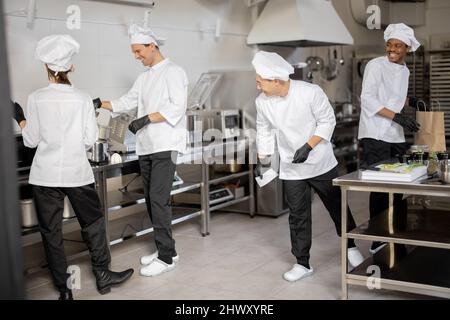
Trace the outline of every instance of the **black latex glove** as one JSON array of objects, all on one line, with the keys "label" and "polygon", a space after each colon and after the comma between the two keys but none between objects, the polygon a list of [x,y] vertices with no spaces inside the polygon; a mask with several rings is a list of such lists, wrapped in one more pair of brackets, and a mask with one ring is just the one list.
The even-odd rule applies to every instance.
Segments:
[{"label": "black latex glove", "polygon": [[26,120],[24,114],[22,107],[16,102],[11,101],[12,107],[13,105],[13,110],[14,118],[17,122],[19,125],[21,121]]},{"label": "black latex glove", "polygon": [[142,129],[144,127],[150,123],[151,123],[150,119],[149,119],[148,115],[146,115],[142,117],[131,122],[128,127],[130,131],[134,134],[136,134],[138,130]]},{"label": "black latex glove", "polygon": [[305,143],[302,147],[297,150],[294,156],[292,163],[302,163],[306,161],[308,157],[311,150],[312,150],[311,146],[307,143]]},{"label": "black latex glove", "polygon": [[415,132],[419,131],[420,127],[420,124],[414,119],[408,116],[398,113],[396,113],[393,119],[393,121],[397,123],[403,127],[404,128],[412,132]]},{"label": "black latex glove", "polygon": [[95,110],[101,107],[102,105],[101,99],[99,97],[94,99],[93,98],[93,102]]},{"label": "black latex glove", "polygon": [[263,168],[267,168],[271,167],[270,158],[271,157],[265,158],[262,162],[260,158],[257,159],[257,163],[254,169],[254,176],[257,177],[263,178]]}]

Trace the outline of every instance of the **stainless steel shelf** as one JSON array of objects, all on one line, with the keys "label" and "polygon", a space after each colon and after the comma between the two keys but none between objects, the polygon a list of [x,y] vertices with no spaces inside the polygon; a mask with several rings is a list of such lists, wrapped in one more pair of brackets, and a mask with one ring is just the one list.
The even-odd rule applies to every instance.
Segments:
[{"label": "stainless steel shelf", "polygon": [[250,173],[247,169],[247,171],[240,172],[232,174],[223,174],[213,173],[215,174],[211,176],[213,177],[207,182],[210,184],[215,184],[223,182],[230,180],[248,175]]},{"label": "stainless steel shelf", "polygon": [[227,201],[217,205],[210,207],[210,211],[218,210],[223,208],[229,206],[245,201],[247,201],[252,197],[250,196],[245,196],[245,197],[233,200]]},{"label": "stainless steel shelf", "polygon": [[[132,238],[137,237],[148,234],[154,231],[153,227],[148,217],[148,213],[145,211],[134,215],[134,223],[142,224],[142,230],[135,230],[141,227],[141,226],[136,227],[132,227],[133,232],[122,235],[124,229],[123,225],[126,221],[126,225],[132,226],[133,220],[133,217],[128,216],[118,219],[109,222],[110,235],[116,233],[120,232],[122,234],[118,237],[111,236],[116,239],[110,241],[110,246],[115,245]],[[174,207],[172,208],[173,214],[172,225],[174,225],[183,222],[201,215],[204,212],[201,210]]]},{"label": "stainless steel shelf", "polygon": [[[408,252],[406,248],[402,245],[390,244],[381,250],[371,258],[367,259],[360,265],[346,275],[348,284],[363,286],[367,286],[368,282],[372,283],[378,279],[381,289],[393,289],[401,291],[419,294],[433,295],[445,298],[450,298],[450,279],[449,275],[450,265],[450,250],[434,248],[417,247]],[[379,267],[380,275],[375,279],[371,272],[366,272],[375,266]]]},{"label": "stainless steel shelf", "polygon": [[[118,210],[134,205],[141,204],[145,204],[145,198],[143,190],[137,190],[126,192],[121,192],[117,190],[108,192],[108,214]],[[176,186],[172,188],[171,195],[177,194],[196,189],[201,187],[201,183],[192,183],[188,182],[181,185]]]},{"label": "stainless steel shelf", "polygon": [[201,188],[202,183],[194,183],[186,182],[181,185],[173,187],[171,193],[171,195],[173,195],[196,189],[199,188]]},{"label": "stainless steel shelf", "polygon": [[347,234],[348,238],[375,241],[392,242],[410,245],[431,247],[435,248],[450,249],[450,212],[435,210],[429,210],[424,209],[420,210],[409,210],[407,216],[404,226],[394,226],[394,233],[389,233],[388,212],[386,211],[374,218],[359,226]]}]

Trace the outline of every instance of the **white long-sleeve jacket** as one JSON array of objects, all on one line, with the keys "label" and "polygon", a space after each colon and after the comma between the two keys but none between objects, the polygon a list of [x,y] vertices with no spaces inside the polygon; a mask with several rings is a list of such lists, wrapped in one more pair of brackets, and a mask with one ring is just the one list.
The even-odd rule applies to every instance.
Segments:
[{"label": "white long-sleeve jacket", "polygon": [[167,121],[156,123],[151,123],[136,133],[136,153],[139,155],[145,155],[165,151],[173,151],[184,152],[186,145],[186,115],[188,82],[187,77],[183,69],[166,58],[140,75],[128,93],[118,99],[111,101],[113,112],[118,113],[128,112],[136,108],[138,118],[148,114],[159,112]]},{"label": "white long-sleeve jacket", "polygon": [[[257,114],[257,147],[259,155],[270,155],[274,153],[275,137],[280,155],[280,179],[287,180],[300,180],[315,177],[327,172],[337,165],[337,161],[334,155],[332,146],[330,142],[336,122],[333,108],[324,92],[319,86],[301,81],[290,80],[290,88],[286,97],[267,97],[262,92],[256,100]],[[296,164],[292,163],[295,152],[306,143],[315,135],[321,137],[322,141],[312,150],[304,163]]]},{"label": "white long-sleeve jacket", "polygon": [[29,179],[29,184],[52,187],[76,187],[86,185],[94,182],[94,176],[85,151],[90,148],[98,138],[98,128],[92,99],[88,94],[69,85],[59,84],[51,84],[47,87],[38,90],[29,95],[26,111],[26,125],[22,131],[24,145],[31,148],[38,147],[32,163]]},{"label": "white long-sleeve jacket", "polygon": [[364,72],[363,82],[361,96],[361,109],[358,139],[366,138],[370,138],[392,143],[400,143],[405,142],[403,127],[389,119],[381,116],[376,113],[384,107],[396,113],[401,112],[405,104],[408,88],[408,81],[410,73],[406,65],[393,63],[389,61],[387,57],[383,56],[371,60],[367,65]]}]

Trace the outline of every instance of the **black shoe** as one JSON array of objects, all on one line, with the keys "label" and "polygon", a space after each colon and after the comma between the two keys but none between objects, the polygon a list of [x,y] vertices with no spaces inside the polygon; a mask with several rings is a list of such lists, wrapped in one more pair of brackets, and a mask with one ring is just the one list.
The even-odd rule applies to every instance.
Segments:
[{"label": "black shoe", "polygon": [[73,298],[72,291],[70,290],[66,290],[68,291],[61,291],[58,300],[74,300]]},{"label": "black shoe", "polygon": [[98,292],[103,295],[108,293],[111,291],[111,287],[115,285],[119,285],[129,279],[132,275],[134,271],[133,269],[128,269],[124,271],[120,272],[115,272],[108,270],[94,270],[93,272],[96,278],[96,283]]},{"label": "black shoe", "polygon": [[372,255],[376,253],[385,247],[387,243],[386,242],[382,242],[374,241],[373,243],[372,241],[371,249],[370,247],[369,251]]}]

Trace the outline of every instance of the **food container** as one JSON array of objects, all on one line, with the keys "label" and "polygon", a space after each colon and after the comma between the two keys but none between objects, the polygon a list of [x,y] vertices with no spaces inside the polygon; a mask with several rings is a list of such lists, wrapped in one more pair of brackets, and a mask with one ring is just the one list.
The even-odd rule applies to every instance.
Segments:
[{"label": "food container", "polygon": [[403,155],[397,155],[398,160],[400,163],[404,163],[409,164],[411,160],[411,155],[409,154],[405,154]]}]

